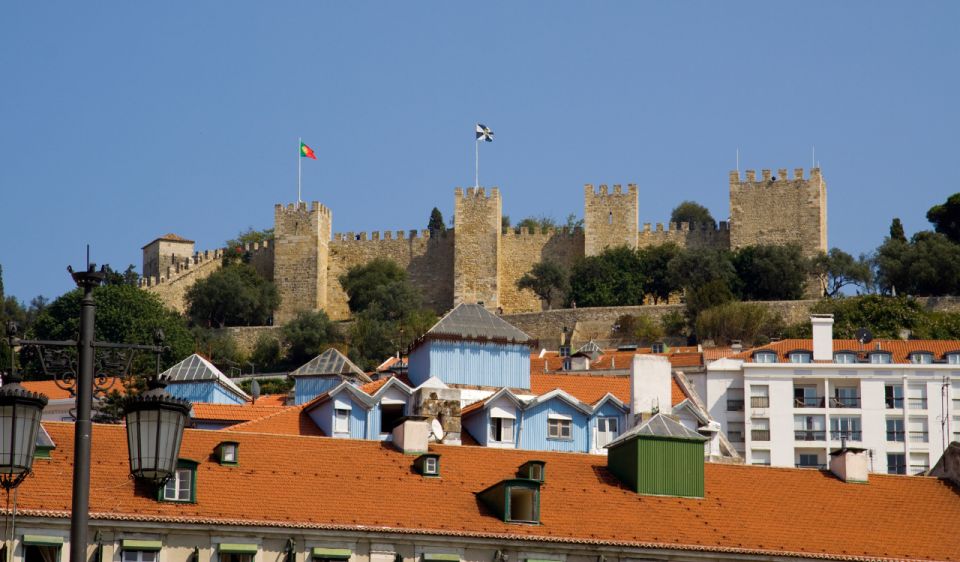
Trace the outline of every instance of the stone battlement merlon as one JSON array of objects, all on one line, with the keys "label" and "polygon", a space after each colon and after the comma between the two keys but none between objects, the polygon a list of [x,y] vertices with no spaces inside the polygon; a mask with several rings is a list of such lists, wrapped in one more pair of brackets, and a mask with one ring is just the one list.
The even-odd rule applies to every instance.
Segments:
[{"label": "stone battlement merlon", "polygon": [[475,198],[482,199],[498,199],[500,195],[498,187],[491,187],[488,195],[484,187],[469,187],[465,190],[461,187],[455,187],[455,199],[471,199]]},{"label": "stone battlement merlon", "polygon": [[791,181],[816,180],[821,178],[821,171],[819,167],[809,168],[809,174],[808,178],[804,178],[804,168],[794,168],[792,171],[792,176],[788,176],[788,168],[781,168],[777,170],[777,175],[774,177],[771,169],[761,169],[761,179],[757,181],[756,171],[751,169],[745,170],[745,176],[742,180],[738,171],[729,171],[729,180],[731,185],[740,184],[749,184],[770,183],[776,181],[777,183]]},{"label": "stone battlement merlon", "polygon": [[374,242],[400,240],[433,239],[439,239],[446,238],[453,230],[438,232],[434,232],[429,229],[418,230],[412,229],[410,230],[382,231],[358,232],[344,232],[334,233],[332,239],[335,242]]},{"label": "stone battlement merlon", "polygon": [[538,238],[547,239],[557,236],[565,236],[570,237],[583,234],[583,229],[580,227],[568,227],[550,228],[545,231],[538,229],[532,230],[528,227],[509,227],[503,231],[502,235],[517,238]]},{"label": "stone battlement merlon", "polygon": [[286,212],[290,213],[294,212],[317,213],[323,216],[330,217],[332,213],[330,209],[317,201],[312,201],[308,206],[307,202],[302,201],[298,203],[289,203],[285,205],[279,203],[275,205],[275,212]]},{"label": "stone battlement merlon", "polygon": [[715,226],[710,223],[690,223],[686,222],[674,223],[676,222],[667,223],[665,229],[665,223],[644,223],[643,228],[639,233],[644,234],[652,232],[699,232],[709,234],[725,232],[729,231],[729,223],[726,221],[721,221]]},{"label": "stone battlement merlon", "polygon": [[622,190],[622,184],[613,184],[613,192],[610,192],[607,184],[600,184],[598,189],[595,189],[593,184],[584,184],[584,191],[586,197],[608,197],[625,196],[636,197],[638,193],[638,188],[637,184],[632,183],[627,186],[627,191]]}]

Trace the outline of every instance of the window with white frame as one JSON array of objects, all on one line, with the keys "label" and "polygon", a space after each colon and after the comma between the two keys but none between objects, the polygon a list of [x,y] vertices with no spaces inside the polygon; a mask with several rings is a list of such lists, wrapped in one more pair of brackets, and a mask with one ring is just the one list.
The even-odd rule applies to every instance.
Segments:
[{"label": "window with white frame", "polygon": [[349,419],[351,414],[351,410],[342,408],[336,408],[335,411],[334,428],[334,432],[337,433],[345,434],[349,433]]},{"label": "window with white frame", "polygon": [[855,353],[851,352],[839,352],[834,355],[834,362],[840,364],[852,364],[857,362],[857,358]]},{"label": "window with white frame", "polygon": [[122,552],[122,562],[156,562],[158,557],[157,556],[158,552],[153,550],[130,550],[124,549]]},{"label": "window with white frame", "polygon": [[812,354],[807,351],[794,351],[789,353],[788,358],[791,363],[812,363]]},{"label": "window with white frame", "polygon": [[945,355],[946,362],[949,364],[960,365],[960,353],[949,353]]},{"label": "window with white frame", "polygon": [[165,484],[162,493],[162,499],[166,501],[189,502],[194,501],[195,471],[194,467],[189,467],[179,466],[174,474]]},{"label": "window with white frame", "polygon": [[830,418],[831,432],[831,439],[836,440],[861,441],[862,437],[861,422],[860,416],[838,416]]},{"label": "window with white frame", "polygon": [[548,419],[547,437],[550,439],[563,440],[572,440],[572,421],[569,419],[564,419],[557,417],[552,417]]},{"label": "window with white frame", "polygon": [[890,364],[892,360],[891,354],[888,352],[874,352],[869,354],[870,363],[875,364]]},{"label": "window with white frame", "polygon": [[235,553],[219,552],[219,562],[254,562],[254,554]]},{"label": "window with white frame", "polygon": [[907,392],[908,394],[908,407],[911,409],[927,409],[927,389],[926,384],[908,384]]},{"label": "window with white frame", "polygon": [[933,354],[930,352],[914,352],[910,354],[910,359],[911,363],[916,364],[933,364]]},{"label": "window with white frame", "polygon": [[928,421],[926,417],[911,417],[908,421],[908,437],[910,442],[919,443],[926,443],[929,441],[928,428]]},{"label": "window with white frame", "polygon": [[769,408],[769,385],[750,385],[750,402],[751,408]]},{"label": "window with white frame", "polygon": [[490,417],[490,437],[491,441],[502,443],[512,443],[514,440],[514,419],[505,417]]},{"label": "window with white frame", "polygon": [[750,462],[752,465],[767,466],[771,466],[771,455],[769,450],[756,450],[751,452]]},{"label": "window with white frame", "polygon": [[619,421],[617,417],[597,417],[597,431],[596,448],[602,448],[609,443],[616,439],[619,435]]},{"label": "window with white frame", "polygon": [[777,354],[772,351],[759,351],[754,353],[753,357],[754,363],[777,363]]},{"label": "window with white frame", "polygon": [[930,469],[929,454],[925,452],[910,452],[910,461],[909,474],[920,474],[925,472]]},{"label": "window with white frame", "polygon": [[891,442],[905,442],[905,435],[904,422],[903,418],[886,418],[886,441]]}]

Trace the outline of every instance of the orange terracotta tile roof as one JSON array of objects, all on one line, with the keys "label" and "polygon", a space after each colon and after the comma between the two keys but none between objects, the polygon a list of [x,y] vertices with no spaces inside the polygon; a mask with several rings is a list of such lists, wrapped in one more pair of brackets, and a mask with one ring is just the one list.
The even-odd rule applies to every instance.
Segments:
[{"label": "orange terracotta tile roof", "polygon": [[194,240],[189,240],[176,234],[172,233],[168,233],[155,239],[146,245],[141,248],[145,248],[154,242],[159,241],[167,241],[189,243],[194,243]]},{"label": "orange terracotta tile roof", "polygon": [[[590,371],[613,370],[629,370],[633,356],[640,354],[646,355],[650,353],[649,349],[626,351],[604,350],[604,354],[590,364]],[[667,357],[674,368],[703,366],[703,355],[694,347],[670,348],[669,353],[659,354]],[[539,353],[531,354],[531,373],[558,371],[563,369],[564,358],[556,352],[551,351],[544,353],[542,358]]]},{"label": "orange terracotta tile roof", "polygon": [[[25,381],[20,384],[29,391],[45,394],[49,400],[59,400],[72,398],[69,391],[59,387],[54,380],[44,380],[40,381]],[[112,378],[107,381],[106,391],[109,392],[115,390],[122,392],[125,390],[120,378]]]},{"label": "orange terracotta tile roof", "polygon": [[287,406],[287,401],[289,397],[287,394],[270,394],[261,396],[256,400],[255,405],[260,406]]},{"label": "orange terracotta tile roof", "polygon": [[732,356],[740,352],[728,346],[722,347],[703,348],[703,357],[705,362],[713,361]]},{"label": "orange terracotta tile roof", "polygon": [[[625,488],[605,469],[606,458],[591,455],[432,445],[429,449],[441,455],[442,478],[424,478],[410,471],[412,459],[379,442],[255,434],[230,431],[186,430],[180,456],[198,462],[196,503],[160,503],[129,477],[124,427],[98,424],[93,429],[90,510],[92,520],[141,520],[151,525],[179,522],[210,526],[219,524],[472,537],[494,541],[513,540],[535,547],[545,541],[564,544],[627,546],[683,551],[827,558],[960,560],[956,523],[960,518],[960,499],[956,488],[937,478],[873,475],[866,484],[843,483],[827,472],[708,463],[705,468],[705,499],[639,495]],[[18,491],[18,513],[27,517],[64,517],[71,505],[69,472],[73,448],[73,423],[46,423],[47,430],[58,445],[49,461],[38,462]],[[477,501],[476,493],[515,474],[520,464],[533,459],[546,461],[547,480],[541,491],[541,525],[506,524]],[[240,443],[240,466],[221,466],[211,454],[224,439]],[[268,485],[269,494],[248,493]],[[439,498],[443,501],[416,501],[412,498]]]},{"label": "orange terracotta tile roof", "polygon": [[384,377],[377,380],[360,386],[359,389],[368,394],[371,395],[375,393],[387,383],[392,377]]},{"label": "orange terracotta tile roof", "polygon": [[323,432],[314,422],[304,410],[309,403],[296,406],[286,407],[274,413],[261,418],[231,426],[229,431],[296,436],[324,436]]},{"label": "orange terracotta tile roof", "polygon": [[[865,360],[868,353],[876,351],[884,351],[892,353],[891,362],[903,364],[910,363],[909,354],[913,352],[925,351],[933,353],[935,361],[940,361],[944,359],[944,354],[952,352],[960,352],[960,340],[876,340],[864,345],[855,340],[847,339],[834,339],[833,344],[833,352],[846,351],[856,351],[861,360]],[[734,359],[741,359],[751,363],[753,354],[760,350],[771,350],[776,352],[780,362],[786,362],[788,352],[799,350],[812,351],[812,339],[787,339],[747,350],[730,357]]]},{"label": "orange terracotta tile roof", "polygon": [[194,403],[191,414],[194,419],[205,420],[244,422],[262,418],[286,409],[286,406],[264,405],[258,400],[257,404],[228,404]]},{"label": "orange terracotta tile roof", "polygon": [[[609,392],[626,404],[630,404],[630,377],[626,375],[556,374],[531,374],[531,393],[538,395],[544,394],[555,389],[561,389],[579,400],[588,404],[594,404]],[[679,404],[687,397],[675,380],[671,379],[671,396],[673,405]]]}]

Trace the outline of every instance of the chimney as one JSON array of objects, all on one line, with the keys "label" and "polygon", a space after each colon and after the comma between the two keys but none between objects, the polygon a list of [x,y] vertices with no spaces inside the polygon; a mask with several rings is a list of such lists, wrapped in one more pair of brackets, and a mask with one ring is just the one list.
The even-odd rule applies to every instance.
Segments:
[{"label": "chimney", "polygon": [[[438,379],[431,377],[415,390],[413,397],[414,411],[418,416],[423,416],[430,425],[428,436],[430,440],[446,444],[461,445],[461,394],[459,388],[450,388]],[[433,425],[433,419],[438,422],[439,426]]]},{"label": "chimney", "polygon": [[829,468],[832,473],[841,480],[845,482],[858,483],[866,483],[868,480],[868,471],[869,461],[866,449],[856,448],[849,448],[844,446],[840,449],[831,453],[830,456]]},{"label": "chimney", "polygon": [[668,359],[663,356],[646,354],[638,354],[633,357],[630,369],[631,391],[631,412],[634,421],[631,426],[641,419],[643,414],[658,412],[671,413],[671,390],[672,380],[671,365]]},{"label": "chimney", "polygon": [[813,314],[811,318],[813,341],[813,361],[832,361],[833,357],[833,327],[834,319],[832,314]]},{"label": "chimney", "polygon": [[394,446],[404,454],[422,454],[428,452],[428,443],[430,432],[430,425],[425,416],[407,416],[394,428],[392,433]]}]

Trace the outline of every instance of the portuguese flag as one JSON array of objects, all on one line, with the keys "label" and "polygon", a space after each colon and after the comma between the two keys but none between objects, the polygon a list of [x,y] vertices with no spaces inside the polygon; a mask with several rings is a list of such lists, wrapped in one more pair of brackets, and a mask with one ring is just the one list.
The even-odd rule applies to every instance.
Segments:
[{"label": "portuguese flag", "polygon": [[307,145],[301,141],[300,144],[300,155],[302,159],[304,157],[309,158],[316,160],[317,159],[313,150]]}]

